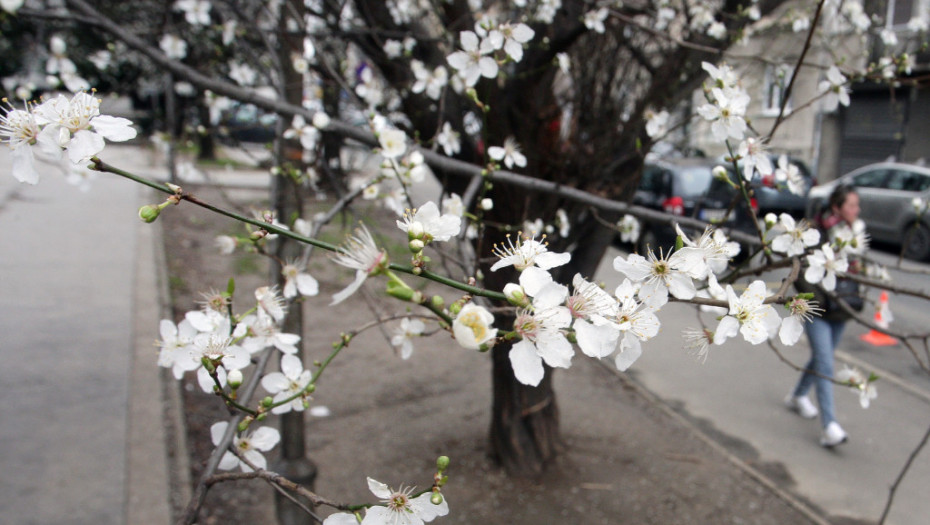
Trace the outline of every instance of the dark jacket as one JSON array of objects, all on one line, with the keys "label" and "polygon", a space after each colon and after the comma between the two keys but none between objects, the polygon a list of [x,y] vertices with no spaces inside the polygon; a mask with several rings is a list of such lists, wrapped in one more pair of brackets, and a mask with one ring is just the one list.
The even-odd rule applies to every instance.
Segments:
[{"label": "dark jacket", "polygon": [[[822,318],[833,321],[845,321],[851,318],[850,314],[845,311],[834,299],[829,296],[820,283],[812,284],[806,281],[802,273],[795,282],[795,288],[801,293],[812,293],[819,307],[823,309]],[[841,298],[855,309],[861,310],[862,304],[858,284],[853,281],[837,276],[837,285],[832,294]],[[826,214],[817,217],[814,222],[821,234],[821,245],[826,242],[832,242],[835,237],[835,229],[839,227],[841,220],[833,214]],[[848,258],[849,266],[846,273],[855,274],[859,273],[859,260],[852,257]]]}]

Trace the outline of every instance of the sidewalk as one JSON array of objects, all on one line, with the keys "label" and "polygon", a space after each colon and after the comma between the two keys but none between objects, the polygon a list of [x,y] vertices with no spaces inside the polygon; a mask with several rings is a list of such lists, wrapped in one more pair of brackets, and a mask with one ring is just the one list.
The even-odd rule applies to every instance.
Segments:
[{"label": "sidewalk", "polygon": [[[0,439],[4,444],[0,459],[0,513],[6,523],[29,524],[66,523],[125,524],[129,507],[152,509],[145,523],[167,522],[167,500],[150,505],[144,496],[158,497],[166,495],[166,477],[160,477],[161,492],[134,493],[137,472],[130,471],[130,462],[140,451],[137,446],[148,446],[145,477],[157,484],[155,452],[165,442],[156,433],[146,433],[146,443],[126,438],[137,430],[129,417],[141,407],[129,404],[140,391],[133,372],[135,338],[144,336],[134,333],[135,267],[140,250],[151,252],[151,240],[140,238],[137,211],[142,191],[139,185],[111,177],[98,177],[88,193],[68,184],[51,168],[36,186],[21,185],[9,175],[9,149],[0,147],[0,165],[7,166],[0,175],[0,220],[4,226],[0,241],[0,332],[4,333],[0,356],[4,364],[0,369]],[[160,396],[146,398],[148,411],[157,411]],[[144,337],[150,345],[156,335],[150,331]]]},{"label": "sidewalk", "polygon": [[[766,344],[753,346],[736,337],[720,347],[712,345],[705,364],[688,355],[680,334],[684,327],[699,327],[694,309],[685,305],[671,303],[663,307],[663,328],[657,337],[643,345],[643,355],[627,373],[633,380],[719,443],[736,458],[773,481],[778,487],[817,509],[832,522],[877,522],[889,495],[889,488],[930,424],[930,399],[919,390],[888,380],[878,380],[878,397],[866,411],[859,406],[857,395],[844,387],[834,387],[838,421],[850,435],[849,442],[831,451],[819,446],[820,425],[815,421],[803,420],[785,408],[782,401],[800,375],[783,363]],[[923,525],[930,514],[930,502],[925,495],[930,478],[928,449],[917,458],[897,492],[887,524]],[[606,290],[613,290],[623,279],[609,266],[620,251],[611,251],[602,262],[598,278],[606,282]],[[794,346],[782,350],[785,357],[802,367],[809,357],[809,347],[805,336]],[[864,329],[849,322],[839,349],[862,348],[858,336]],[[852,358],[844,350],[837,350],[837,368]],[[717,324],[713,316],[704,314],[712,330]],[[884,378],[890,376],[880,369],[868,368]],[[911,358],[902,351],[900,359]]]}]

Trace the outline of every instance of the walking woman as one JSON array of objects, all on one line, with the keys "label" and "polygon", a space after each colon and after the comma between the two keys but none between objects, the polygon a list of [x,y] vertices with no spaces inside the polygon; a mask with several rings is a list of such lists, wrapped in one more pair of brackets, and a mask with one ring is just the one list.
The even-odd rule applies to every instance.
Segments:
[{"label": "walking woman", "polygon": [[[795,283],[799,291],[813,293],[820,306],[824,311],[821,317],[815,316],[805,327],[811,350],[811,357],[795,388],[785,400],[786,405],[802,417],[812,419],[819,415],[823,430],[819,444],[830,449],[847,441],[848,435],[836,420],[834,409],[833,384],[830,379],[834,377],[834,351],[841,338],[849,314],[822,292],[818,286],[811,285],[802,278]],[[831,194],[825,210],[815,220],[825,242],[833,243],[839,236],[844,239],[855,239],[857,232],[864,237],[864,226],[859,220],[859,197],[852,186],[840,185]],[[839,283],[835,292],[849,302],[858,302],[858,308],[862,309],[857,286],[853,281],[845,281],[842,291]],[[847,273],[858,273],[858,262],[851,257]],[[815,390],[819,412],[807,395],[812,386]],[[863,250],[865,242],[863,238],[858,247]]]}]

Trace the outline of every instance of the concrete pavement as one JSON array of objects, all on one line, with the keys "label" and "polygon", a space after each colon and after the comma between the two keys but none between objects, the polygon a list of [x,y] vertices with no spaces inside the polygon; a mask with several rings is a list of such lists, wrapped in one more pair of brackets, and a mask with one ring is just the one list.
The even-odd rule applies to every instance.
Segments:
[{"label": "concrete pavement", "polygon": [[[850,435],[850,442],[831,451],[819,447],[819,422],[800,418],[785,408],[781,401],[797,381],[798,373],[786,366],[767,345],[752,346],[736,338],[721,346],[713,346],[704,365],[686,352],[680,335],[683,327],[698,327],[696,310],[682,304],[670,304],[663,308],[663,328],[657,337],[643,345],[644,353],[627,374],[752,469],[771,480],[775,485],[822,513],[830,522],[846,519],[877,523],[889,495],[889,488],[930,424],[930,391],[925,390],[926,383],[902,385],[892,381],[878,381],[879,396],[868,410],[860,409],[857,394],[837,386],[835,394],[839,422]],[[923,525],[930,515],[930,501],[925,494],[930,480],[930,451],[924,449],[899,487],[887,524]],[[853,353],[886,352],[890,350],[865,348],[856,336],[866,330],[849,323],[841,344],[838,365]],[[621,252],[612,251],[603,261],[597,276],[612,291],[623,279],[611,268],[613,258]],[[796,346],[782,350],[785,358],[803,367],[810,353],[804,336]],[[705,320],[712,330],[718,321],[704,313]],[[899,352],[899,359],[913,359],[904,352]],[[871,368],[880,376],[887,375],[882,369]]]},{"label": "concrete pavement", "polygon": [[[162,315],[154,238],[158,229],[137,219],[138,205],[153,199],[146,189],[130,181],[111,176],[96,176],[86,192],[67,183],[55,167],[46,166],[38,186],[20,185],[9,173],[9,149],[0,147],[0,290],[0,361],[0,442],[4,443],[0,457],[0,515],[7,524],[148,524],[171,523],[162,387],[154,361],[157,324]],[[138,147],[107,147],[108,160],[158,171]]]}]

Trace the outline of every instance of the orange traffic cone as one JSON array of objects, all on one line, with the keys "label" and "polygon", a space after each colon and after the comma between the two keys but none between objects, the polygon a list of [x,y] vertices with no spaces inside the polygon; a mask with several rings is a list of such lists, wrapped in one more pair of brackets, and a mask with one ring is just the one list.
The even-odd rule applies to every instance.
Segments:
[{"label": "orange traffic cone", "polygon": [[[892,318],[892,315],[888,305],[888,297],[887,292],[883,290],[880,295],[879,304],[874,317],[875,324],[884,329],[887,329]],[[876,346],[887,346],[896,345],[898,341],[893,337],[874,329],[866,334],[860,336],[861,340]]]}]

